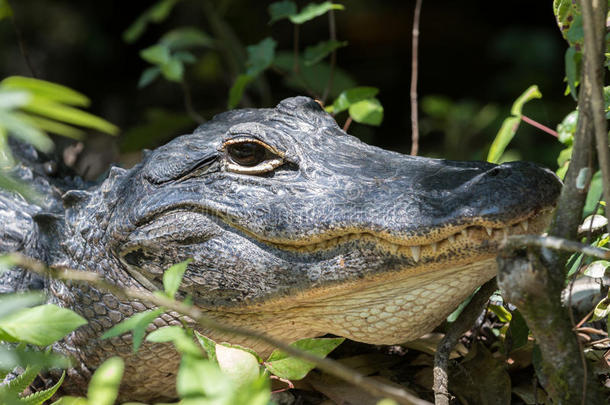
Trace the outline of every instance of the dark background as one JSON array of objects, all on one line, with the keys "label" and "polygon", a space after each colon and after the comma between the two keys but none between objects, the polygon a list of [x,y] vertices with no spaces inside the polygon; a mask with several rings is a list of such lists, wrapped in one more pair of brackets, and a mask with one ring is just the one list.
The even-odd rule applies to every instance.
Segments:
[{"label": "dark background", "polygon": [[[458,159],[485,159],[488,148],[514,100],[532,83],[539,86],[544,98],[526,104],[525,115],[553,128],[575,106],[571,97],[565,95],[563,55],[566,47],[555,23],[551,2],[526,0],[509,2],[423,0],[420,30],[419,79],[421,143],[420,155]],[[145,34],[134,44],[125,44],[122,32],[153,2],[12,0],[16,23],[38,77],[70,86],[91,97],[91,111],[117,124],[123,130],[117,139],[93,134],[88,138],[86,152],[81,155],[78,168],[90,177],[100,175],[111,161],[131,165],[138,159],[137,149],[159,145],[179,134],[189,132],[197,125],[184,113],[183,94],[178,84],[160,80],[143,89],[136,88],[140,74],[149,65],[139,57],[138,51],[157,42],[161,35],[173,28],[191,25],[211,34],[204,1],[181,0],[165,22],[150,25]],[[337,65],[352,76],[357,84],[378,87],[380,100],[385,108],[385,118],[380,128],[353,124],[349,132],[370,143],[406,153],[410,150],[410,117],[409,88],[411,69],[411,29],[414,1],[375,1],[352,0],[342,2],[347,10],[336,12],[337,39],[349,41],[349,45],[337,51]],[[243,46],[253,44],[270,35],[278,41],[278,50],[291,50],[293,30],[287,19],[268,26],[267,1],[207,1],[232,29]],[[195,50],[199,63],[187,67],[186,74],[196,110],[207,119],[226,108],[228,91],[235,76],[225,64],[220,50],[202,49]],[[507,159],[533,160],[555,169],[560,144],[551,136],[522,123],[515,139],[508,149]],[[0,22],[0,78],[12,75],[31,75],[20,52],[15,28],[9,19]],[[271,97],[260,96],[255,85],[249,90],[245,106],[269,107],[286,97],[301,93],[284,85],[282,76],[269,71],[264,77]],[[301,49],[328,38],[328,18],[324,16],[302,26],[300,33]],[[440,112],[433,108],[440,103],[446,107]],[[337,116],[342,125],[345,117]]]}]

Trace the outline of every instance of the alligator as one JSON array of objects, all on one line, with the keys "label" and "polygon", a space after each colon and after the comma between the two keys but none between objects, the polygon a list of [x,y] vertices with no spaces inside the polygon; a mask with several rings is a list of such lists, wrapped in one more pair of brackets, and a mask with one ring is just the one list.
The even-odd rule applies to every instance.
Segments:
[{"label": "alligator", "polygon": [[[46,166],[43,157],[30,147],[12,145],[21,161],[13,170],[15,176],[33,183],[45,199],[35,205],[12,193],[0,193],[0,252],[18,251],[54,266],[97,272],[116,285],[153,290],[161,289],[163,272],[172,264],[192,258],[178,292],[218,321],[257,330],[289,343],[301,338],[332,334],[367,343],[390,345],[415,339],[439,325],[456,306],[496,273],[495,256],[500,242],[509,235],[543,232],[562,186],[553,172],[528,162],[503,163],[461,162],[404,155],[365,144],[339,128],[334,118],[309,97],[296,97],[281,101],[275,108],[233,110],[218,115],[195,130],[145,154],[142,162],[128,170],[113,166],[101,183],[89,184]],[[48,293],[50,302],[72,309],[89,321],[56,345],[57,350],[75,359],[63,388],[70,393],[84,393],[91,373],[108,357],[119,354],[127,365],[119,399],[145,401],[176,398],[174,382],[180,358],[169,344],[145,342],[136,354],[132,353],[130,334],[106,340],[98,339],[107,329],[134,314],[154,307],[148,303],[124,300],[86,285],[43,279],[17,269],[0,276],[0,292],[43,289]],[[259,341],[202,330],[210,338],[245,345],[264,354],[272,349]],[[177,313],[160,314],[148,330],[184,322]]]}]

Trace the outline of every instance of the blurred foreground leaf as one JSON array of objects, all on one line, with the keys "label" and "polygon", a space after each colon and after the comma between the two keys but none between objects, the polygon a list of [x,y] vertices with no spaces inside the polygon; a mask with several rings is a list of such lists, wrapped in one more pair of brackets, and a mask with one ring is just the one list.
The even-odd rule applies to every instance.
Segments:
[{"label": "blurred foreground leaf", "polygon": [[[316,366],[306,361],[290,356],[279,350],[275,350],[270,356],[264,364],[270,372],[279,377],[291,380],[298,380],[303,378]],[[311,338],[309,339],[300,339],[290,345],[323,358],[343,342],[345,338]]]}]

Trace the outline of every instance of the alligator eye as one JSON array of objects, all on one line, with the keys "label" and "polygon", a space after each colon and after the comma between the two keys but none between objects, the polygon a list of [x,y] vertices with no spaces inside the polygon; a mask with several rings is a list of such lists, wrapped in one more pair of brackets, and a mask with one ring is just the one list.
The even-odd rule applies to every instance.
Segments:
[{"label": "alligator eye", "polygon": [[245,174],[261,174],[269,172],[280,166],[284,163],[283,157],[283,153],[257,139],[246,138],[227,140],[223,147],[227,156],[227,169],[233,172]]},{"label": "alligator eye", "polygon": [[233,162],[245,167],[252,167],[261,163],[265,160],[267,149],[263,146],[257,143],[251,142],[241,142],[243,143],[232,144],[227,147],[227,152]]}]

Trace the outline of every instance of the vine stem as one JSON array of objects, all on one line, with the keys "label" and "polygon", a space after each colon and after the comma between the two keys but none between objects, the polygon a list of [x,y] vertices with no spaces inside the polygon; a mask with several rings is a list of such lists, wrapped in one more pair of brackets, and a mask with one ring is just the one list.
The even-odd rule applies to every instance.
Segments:
[{"label": "vine stem", "polygon": [[416,0],[414,12],[412,34],[412,54],[411,75],[410,92],[411,112],[412,138],[411,155],[417,155],[419,147],[419,136],[418,113],[418,97],[417,92],[418,70],[418,46],[420,33],[419,28],[421,10],[422,0]]},{"label": "vine stem", "polygon": [[521,119],[528,124],[533,126],[543,131],[548,133],[553,136],[557,138],[558,137],[558,133],[550,128],[528,117],[524,115],[521,115]]},{"label": "vine stem", "polygon": [[150,291],[141,289],[121,287],[108,281],[97,273],[61,267],[48,267],[45,263],[18,253],[11,253],[7,255],[11,264],[57,280],[76,282],[82,282],[108,292],[122,299],[144,301],[166,309],[174,311],[191,318],[201,326],[221,332],[258,340],[280,349],[290,355],[315,364],[317,368],[363,389],[376,396],[394,399],[397,403],[407,405],[431,405],[430,403],[415,396],[402,389],[376,381],[336,361],[309,353],[260,332],[241,327],[228,325],[217,321],[209,317],[200,309],[161,295],[156,295]]}]

